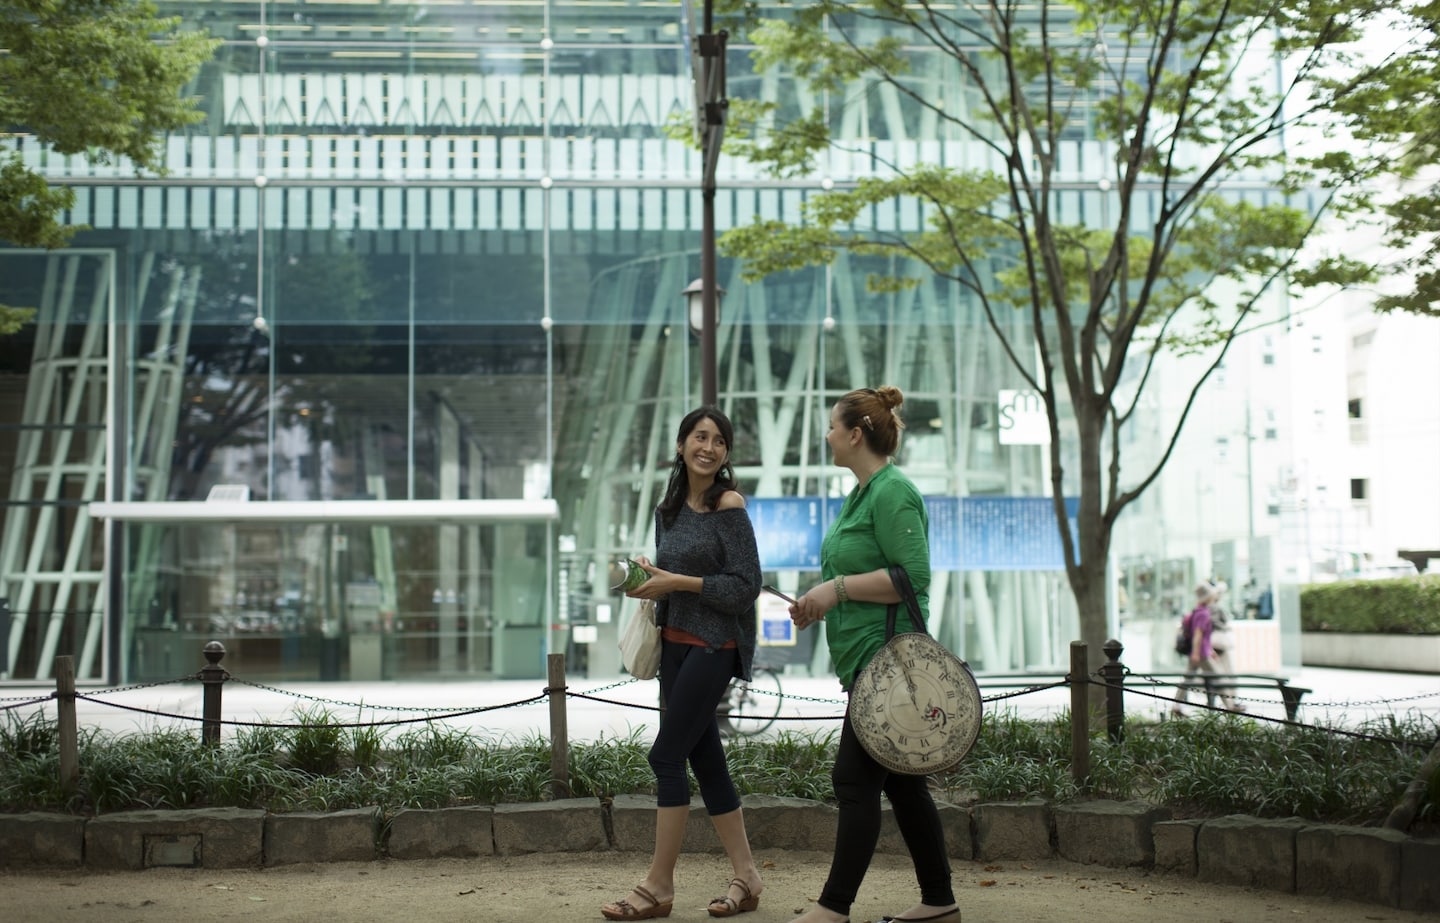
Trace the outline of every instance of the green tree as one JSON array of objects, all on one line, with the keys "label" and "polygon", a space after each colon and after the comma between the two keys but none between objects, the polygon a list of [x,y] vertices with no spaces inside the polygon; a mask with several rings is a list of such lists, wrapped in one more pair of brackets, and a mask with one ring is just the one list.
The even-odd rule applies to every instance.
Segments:
[{"label": "green tree", "polygon": [[1398,293],[1380,296],[1375,304],[1378,311],[1386,312],[1398,310],[1440,318],[1440,182],[1436,182],[1431,166],[1440,160],[1440,99],[1434,91],[1440,79],[1440,3],[1431,1],[1408,6],[1398,26],[1411,31],[1424,46],[1424,53],[1406,57],[1397,82],[1415,103],[1392,114],[1409,132],[1409,144],[1399,172],[1410,191],[1385,205],[1389,243],[1403,251],[1396,274],[1414,283]]},{"label": "green tree", "polygon": [[[180,32],[178,18],[158,18],[156,6],[146,0],[5,0],[0,3],[0,135],[0,240],[24,247],[62,248],[80,227],[61,224],[62,213],[74,205],[74,190],[51,187],[40,172],[24,162],[18,144],[60,155],[84,154],[99,164],[127,157],[137,169],[161,172],[161,135],[201,119],[195,100],[180,95],[218,43],[201,32]],[[0,305],[0,333],[12,333],[33,316],[33,310]]]},{"label": "green tree", "polygon": [[[842,102],[889,94],[945,137],[966,141],[998,169],[964,170],[932,163],[890,164],[885,174],[809,196],[794,223],[761,220],[723,235],[721,248],[743,259],[748,278],[828,262],[839,253],[898,256],[960,286],[979,306],[1018,375],[1042,396],[1049,421],[1050,484],[1071,587],[1094,669],[1106,634],[1106,564],[1117,519],[1154,482],[1170,457],[1198,392],[1270,291],[1368,280],[1372,268],[1305,245],[1322,221],[1374,214],[1368,182],[1392,167],[1384,153],[1404,131],[1394,79],[1402,59],[1365,60],[1353,43],[1392,4],[1319,0],[1043,0],[1022,4],[986,0],[958,5],[930,0],[819,0],[766,20],[753,7],[733,10],[754,45],[758,71],[786,70],[832,107],[797,113],[751,100],[731,101],[739,140],[729,147],[782,177],[814,175],[817,154],[835,144]],[[1124,468],[1121,436],[1158,361],[1177,350],[1207,357],[1157,460],[1132,473]],[[1063,219],[1058,209],[1063,142],[1090,135],[1109,152],[1092,181],[1107,199],[1106,221]],[[927,223],[914,234],[885,232],[867,224],[873,207],[899,199],[919,200]],[[890,291],[922,281],[914,272],[867,279],[872,291]],[[1078,493],[1077,540],[1066,527],[1064,495]],[[1027,334],[1015,336],[1014,311],[1025,312]],[[1228,190],[1259,188],[1269,194],[1244,196]]]}]

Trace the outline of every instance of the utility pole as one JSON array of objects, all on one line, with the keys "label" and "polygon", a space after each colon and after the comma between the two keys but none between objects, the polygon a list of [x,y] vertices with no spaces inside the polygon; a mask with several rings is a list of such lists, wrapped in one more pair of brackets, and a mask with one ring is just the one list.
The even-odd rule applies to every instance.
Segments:
[{"label": "utility pole", "polygon": [[716,331],[718,316],[718,290],[715,246],[716,242],[715,218],[716,170],[724,133],[728,100],[726,96],[726,47],[729,34],[723,30],[715,34],[713,18],[713,0],[703,0],[703,32],[693,39],[692,62],[700,65],[694,74],[696,97],[696,130],[702,153],[702,231],[701,254],[702,312],[700,333],[702,362],[702,397],[704,405],[715,406],[718,402],[718,380]]},{"label": "utility pole", "polygon": [[1245,409],[1246,478],[1247,490],[1247,558],[1251,553],[1250,549],[1254,544],[1256,536],[1255,529],[1255,505],[1253,463],[1253,447],[1254,439],[1252,428],[1251,406],[1247,394]]}]

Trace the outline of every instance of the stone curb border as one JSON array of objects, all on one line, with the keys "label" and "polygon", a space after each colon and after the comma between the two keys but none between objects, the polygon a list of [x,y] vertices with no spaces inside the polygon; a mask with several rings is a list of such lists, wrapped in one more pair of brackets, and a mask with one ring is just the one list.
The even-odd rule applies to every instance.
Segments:
[{"label": "stone curb border", "polygon": [[[609,801],[574,799],[528,804],[399,810],[387,822],[378,807],[325,813],[270,814],[265,811],[227,808],[125,812],[89,817],[42,813],[0,815],[0,868],[90,868],[100,870],[136,870],[154,867],[233,868],[334,861],[399,860],[601,850],[648,851],[653,847],[654,798],[628,794]],[[1440,911],[1440,839],[1415,838],[1394,831],[1235,815],[1205,820],[1171,819],[1169,810],[1145,803],[1096,800],[1053,806],[1043,801],[939,806],[952,858],[982,861],[1057,858],[1115,868],[1139,868],[1212,882],[1307,895],[1340,898],[1417,911]],[[828,851],[835,842],[836,808],[803,799],[753,795],[744,797],[747,829],[754,848]],[[721,848],[701,804],[692,804],[686,840],[688,851],[715,852]],[[903,854],[904,846],[887,804],[878,851]]]}]

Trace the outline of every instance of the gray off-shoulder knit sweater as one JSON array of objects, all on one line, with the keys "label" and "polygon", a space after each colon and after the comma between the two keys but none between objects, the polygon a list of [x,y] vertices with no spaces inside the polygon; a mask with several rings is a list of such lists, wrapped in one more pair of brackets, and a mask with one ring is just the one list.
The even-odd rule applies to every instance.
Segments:
[{"label": "gray off-shoulder knit sweater", "polygon": [[730,640],[736,641],[739,662],[736,675],[749,680],[756,648],[756,621],[755,602],[761,590],[762,575],[752,523],[745,509],[730,509],[699,513],[682,506],[674,522],[667,529],[658,511],[656,515],[656,567],[673,573],[703,577],[703,590],[698,594],[678,591],[665,597],[657,608],[657,622],[688,632],[718,648]]}]

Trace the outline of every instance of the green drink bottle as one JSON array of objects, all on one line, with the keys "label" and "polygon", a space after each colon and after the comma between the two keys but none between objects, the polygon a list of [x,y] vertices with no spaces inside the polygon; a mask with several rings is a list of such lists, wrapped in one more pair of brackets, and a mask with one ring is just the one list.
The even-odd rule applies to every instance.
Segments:
[{"label": "green drink bottle", "polygon": [[627,558],[618,565],[624,572],[624,577],[613,589],[625,592],[633,590],[649,579],[650,575],[636,562]]}]

